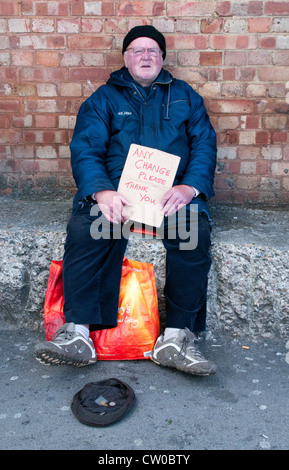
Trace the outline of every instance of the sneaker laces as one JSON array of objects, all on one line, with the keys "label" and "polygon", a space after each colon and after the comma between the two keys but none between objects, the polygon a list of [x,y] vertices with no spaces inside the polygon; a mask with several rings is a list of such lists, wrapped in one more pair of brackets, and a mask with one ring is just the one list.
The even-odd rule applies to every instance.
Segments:
[{"label": "sneaker laces", "polygon": [[203,359],[203,356],[194,344],[194,339],[186,335],[183,340],[181,349],[179,354],[184,357],[186,356],[187,351],[191,352],[195,357],[199,359]]},{"label": "sneaker laces", "polygon": [[71,339],[74,333],[73,331],[68,331],[68,329],[63,327],[61,327],[61,328],[57,330],[55,334],[53,336],[51,341],[58,341],[67,340]]}]

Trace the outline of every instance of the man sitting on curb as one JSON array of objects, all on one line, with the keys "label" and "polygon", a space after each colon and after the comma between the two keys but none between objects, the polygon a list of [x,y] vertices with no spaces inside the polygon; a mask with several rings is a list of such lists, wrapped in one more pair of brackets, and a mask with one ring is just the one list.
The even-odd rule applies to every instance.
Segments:
[{"label": "man sitting on curb", "polygon": [[[163,198],[164,230],[163,243],[166,249],[166,281],[164,290],[166,298],[166,327],[163,335],[157,339],[152,356],[153,361],[164,366],[170,366],[191,374],[202,375],[214,374],[216,367],[214,363],[204,358],[196,347],[194,334],[206,330],[206,305],[208,273],[211,265],[210,246],[210,221],[206,201],[215,194],[212,188],[216,162],[216,136],[209,119],[202,98],[185,82],[175,78],[162,67],[166,54],[166,45],[164,36],[152,26],[135,26],[125,37],[123,43],[124,67],[112,73],[108,81],[95,92],[80,107],[71,146],[72,169],[78,190],[74,200],[72,216],[68,225],[63,264],[64,302],[64,315],[67,323],[57,333],[52,342],[43,342],[35,347],[36,356],[40,361],[50,364],[62,363],[80,365],[96,362],[95,350],[88,331],[111,328],[117,325],[118,300],[122,263],[128,239],[101,238],[96,240],[91,236],[90,226],[97,217],[90,216],[91,207],[96,204],[111,226],[117,223],[123,224],[128,221],[124,209],[130,202],[116,190],[129,148],[132,143],[155,148],[176,155],[181,159],[173,186]],[[173,240],[168,235],[168,224],[171,216],[179,214],[181,208],[185,208],[185,220],[177,223],[189,224],[192,205],[198,213],[198,245],[193,249],[181,250],[178,232]]]}]

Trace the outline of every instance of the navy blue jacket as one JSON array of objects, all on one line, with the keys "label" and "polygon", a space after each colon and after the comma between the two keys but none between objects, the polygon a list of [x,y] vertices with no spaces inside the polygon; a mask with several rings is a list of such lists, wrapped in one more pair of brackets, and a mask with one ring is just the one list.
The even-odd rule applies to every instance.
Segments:
[{"label": "navy blue jacket", "polygon": [[78,190],[75,199],[75,203],[98,191],[108,189],[117,189],[118,184],[128,151],[131,143],[154,148],[177,155],[181,158],[174,184],[187,184],[196,188],[202,193],[194,202],[203,202],[214,195],[213,184],[216,162],[216,134],[210,123],[203,100],[186,82],[174,78],[163,68],[155,81],[147,91],[134,81],[125,67],[112,73],[108,81],[90,96],[80,107],[71,144],[71,155],[72,171]]}]

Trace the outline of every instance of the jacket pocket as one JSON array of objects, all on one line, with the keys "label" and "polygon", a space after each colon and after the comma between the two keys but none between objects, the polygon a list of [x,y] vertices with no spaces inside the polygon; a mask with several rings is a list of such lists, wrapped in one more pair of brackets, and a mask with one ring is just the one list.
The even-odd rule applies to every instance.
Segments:
[{"label": "jacket pocket", "polygon": [[190,101],[186,99],[180,99],[182,100],[178,100],[170,102],[168,108],[168,115],[170,119],[178,127],[178,124],[182,124],[189,120],[191,115],[191,112]]}]

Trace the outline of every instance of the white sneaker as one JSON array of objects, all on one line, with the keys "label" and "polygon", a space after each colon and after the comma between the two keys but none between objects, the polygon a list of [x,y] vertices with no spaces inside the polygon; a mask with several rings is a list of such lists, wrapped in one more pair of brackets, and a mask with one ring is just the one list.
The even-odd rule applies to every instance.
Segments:
[{"label": "white sneaker", "polygon": [[216,365],[212,362],[205,359],[195,345],[195,336],[189,329],[181,329],[177,335],[164,341],[163,336],[160,336],[157,340],[152,353],[152,360],[158,364],[167,367],[172,367],[191,374],[204,376],[214,374],[216,371]]},{"label": "white sneaker", "polygon": [[35,346],[35,351],[36,359],[42,363],[48,365],[56,365],[63,364],[79,366],[83,366],[95,363],[96,361],[96,354],[93,342],[89,337],[88,341],[84,336],[79,333],[75,332],[75,327],[74,323],[66,323],[58,330],[50,342],[47,341],[41,342]]}]

